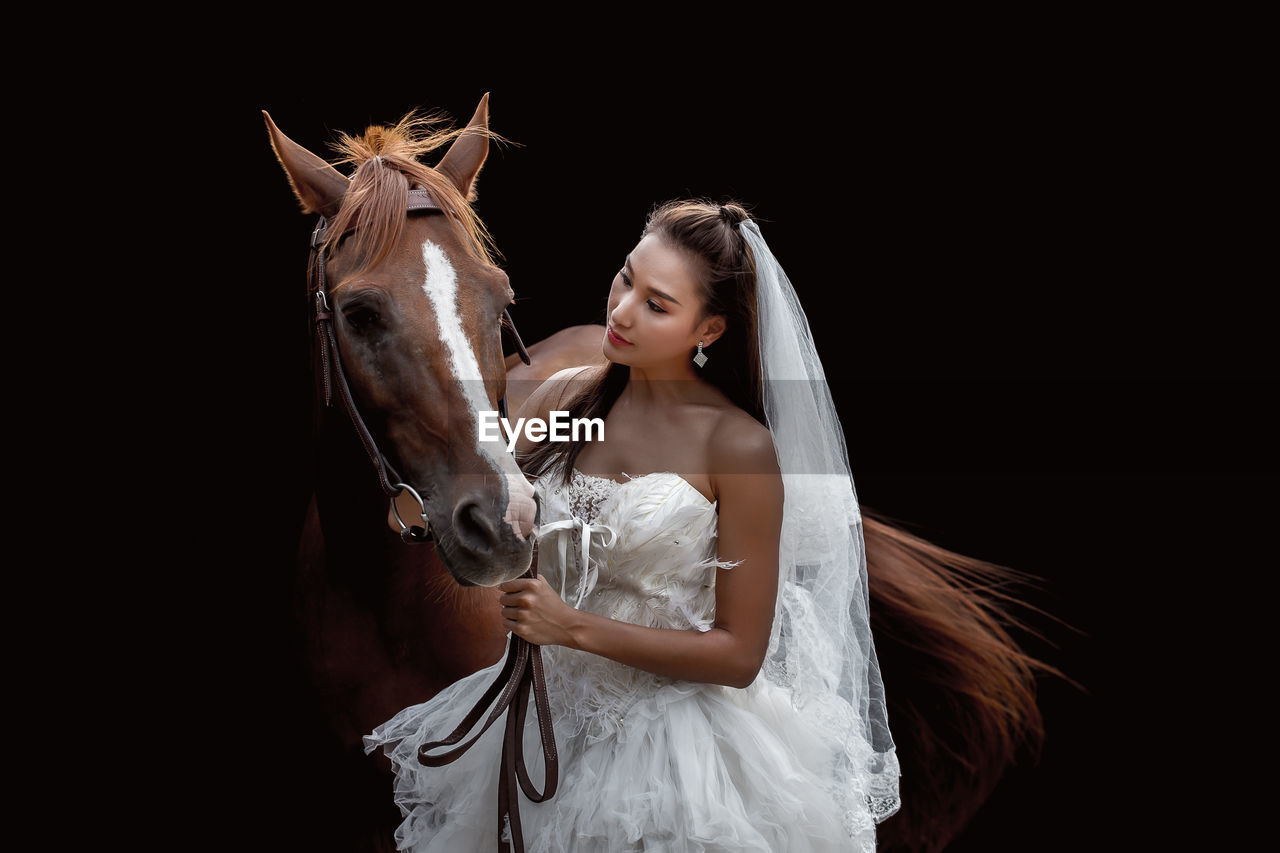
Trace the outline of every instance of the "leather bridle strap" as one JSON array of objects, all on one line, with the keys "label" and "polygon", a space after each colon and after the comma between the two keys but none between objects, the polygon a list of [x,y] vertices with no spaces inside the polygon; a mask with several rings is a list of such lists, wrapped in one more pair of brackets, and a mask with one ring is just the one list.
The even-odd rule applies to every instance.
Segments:
[{"label": "leather bridle strap", "polygon": [[[555,794],[558,783],[558,759],[551,720],[540,648],[513,634],[504,666],[498,676],[455,730],[444,739],[422,745],[418,753],[419,762],[426,766],[438,767],[453,762],[473,746],[503,712],[507,712],[500,767],[498,797],[498,852],[507,853],[507,845],[502,839],[503,833],[509,829],[512,853],[524,853],[525,849],[519,810],[517,785],[532,802],[544,802]],[[544,790],[537,791],[528,773],[524,755],[523,737],[531,687],[538,719],[545,770]],[[430,750],[444,746],[454,746],[473,728],[496,697],[497,701],[479,731],[468,740],[447,752],[431,755]],[[537,577],[536,567],[532,567],[523,577]]]},{"label": "leather bridle strap", "polygon": [[[499,782],[498,851],[506,850],[501,834],[509,828],[515,853],[525,853],[519,810],[517,785],[532,802],[542,802],[554,796],[558,782],[558,761],[550,714],[540,647],[512,634],[508,654],[501,673],[457,729],[447,739],[421,746],[418,760],[427,767],[448,764],[467,751],[505,710],[507,714]],[[321,216],[312,235],[308,274],[315,301],[315,319],[322,365],[325,405],[331,407],[334,379],[348,414],[376,470],[381,488],[392,500],[406,488],[422,503],[422,498],[400,478],[380,450],[358,410],[343,370],[333,325],[333,311],[329,303],[325,271],[327,220]],[[531,688],[539,723],[545,770],[544,790],[539,793],[530,779],[524,757],[523,737]],[[408,190],[406,212],[441,213],[441,209],[426,190]],[[433,756],[427,754],[432,748],[455,745],[470,731],[496,697],[498,701],[480,731],[465,743],[448,752]],[[508,313],[504,308],[505,327],[511,331],[521,360],[528,366],[532,361]],[[402,538],[407,542],[429,542],[430,532],[422,527],[409,527],[402,522]],[[507,418],[505,393],[499,400],[499,413]],[[532,567],[523,577],[537,577],[536,567]]]},{"label": "leather bridle strap", "polygon": [[[336,373],[338,390],[345,407],[365,449],[376,469],[380,486],[386,495],[393,498],[403,490],[393,485],[402,481],[394,469],[379,450],[370,431],[360,415],[341,366],[340,358],[332,323],[332,314],[321,291],[317,293],[317,327],[322,339],[320,343],[322,352],[326,353],[325,358],[338,366]],[[326,405],[331,404],[330,392],[326,391]],[[326,389],[331,384],[326,376]],[[322,269],[324,261],[322,257],[319,261]]]},{"label": "leather bridle strap", "polygon": [[407,195],[407,203],[406,210],[411,213],[416,211],[443,212],[428,191],[424,189],[410,189]]},{"label": "leather bridle strap", "polygon": [[[321,215],[311,237],[308,270],[309,282],[315,301],[315,319],[322,370],[325,405],[332,406],[333,385],[336,384],[346,410],[376,470],[380,487],[392,501],[408,486],[422,507],[425,525],[425,504],[421,496],[404,482],[380,450],[359,412],[345,376],[333,326],[333,312],[328,300],[325,243],[328,225],[327,220]],[[441,209],[426,190],[408,190],[406,212],[442,213]],[[430,531],[426,526],[406,525],[402,522],[401,536],[406,543],[415,544],[431,541]],[[504,308],[505,327],[512,332],[520,358],[527,365],[532,362],[508,312]],[[499,399],[498,410],[503,419],[508,417],[505,394]]]}]

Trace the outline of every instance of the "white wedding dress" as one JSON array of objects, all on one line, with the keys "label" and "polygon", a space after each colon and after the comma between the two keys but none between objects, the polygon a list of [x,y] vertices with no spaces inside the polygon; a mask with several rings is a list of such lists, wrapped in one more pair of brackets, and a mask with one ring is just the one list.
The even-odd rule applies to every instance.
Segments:
[{"label": "white wedding dress", "polygon": [[[793,709],[788,692],[760,675],[746,690],[670,679],[559,645],[542,648],[561,776],[555,797],[540,805],[518,797],[527,853],[743,853],[805,853],[809,851],[875,851],[875,827],[866,792],[837,785],[828,769],[850,746],[831,743],[823,727]],[[716,570],[737,564],[716,560],[717,506],[675,472],[658,472],[621,482],[575,472],[567,489],[550,473],[534,482],[544,507],[538,534],[539,571],[568,603],[607,617],[650,627],[708,630],[714,621]],[[367,753],[382,746],[396,767],[395,798],[406,818],[395,835],[399,849],[415,853],[492,851],[497,843],[497,795],[502,726],[495,723],[467,753],[450,765],[432,768],[418,763],[418,747],[450,733],[500,672],[502,660],[450,686],[427,702],[406,709],[365,738]],[[531,706],[525,733],[526,754],[534,784],[542,788],[543,770],[535,714]],[[585,567],[581,556],[584,542],[589,552]]]}]

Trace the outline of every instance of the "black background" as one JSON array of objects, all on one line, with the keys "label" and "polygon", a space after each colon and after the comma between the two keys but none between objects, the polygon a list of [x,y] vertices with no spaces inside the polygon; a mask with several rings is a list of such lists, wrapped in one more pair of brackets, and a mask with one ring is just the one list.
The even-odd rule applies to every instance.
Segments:
[{"label": "black background", "polygon": [[[1254,570],[1253,540],[1270,516],[1271,456],[1262,449],[1263,343],[1254,313],[1234,299],[1236,279],[1208,246],[1215,224],[1177,99],[1195,89],[1189,77],[1154,78],[1127,63],[1037,62],[1030,48],[1013,65],[987,56],[909,57],[885,64],[689,73],[685,66],[608,76],[595,53],[515,71],[479,63],[454,73],[355,80],[307,72],[250,76],[228,99],[209,158],[221,168],[218,192],[250,201],[237,212],[229,304],[249,357],[222,375],[255,407],[252,441],[230,422],[223,433],[245,464],[235,527],[252,546],[218,581],[238,620],[230,655],[220,661],[236,723],[268,740],[268,762],[244,794],[267,821],[306,820],[306,803],[289,772],[287,708],[287,575],[308,490],[305,256],[312,220],[301,214],[268,143],[259,110],[266,108],[283,132],[322,156],[334,132],[394,121],[412,107],[444,110],[462,124],[489,91],[491,128],[520,145],[494,147],[480,179],[478,209],[494,236],[517,294],[513,317],[527,344],[569,324],[599,321],[610,279],[654,203],[687,194],[747,202],[802,298],[844,423],[860,500],[936,543],[1045,578],[1026,598],[1074,627],[1035,621],[1052,643],[1025,636],[1026,646],[1085,685],[1087,694],[1052,678],[1039,684],[1048,735],[1041,760],[1013,768],[953,851],[1124,849],[1164,834],[1184,840],[1211,821],[1209,770],[1229,778],[1236,748],[1228,730],[1209,721],[1203,681],[1223,574]],[[271,471],[270,501],[251,485],[262,465]]]}]

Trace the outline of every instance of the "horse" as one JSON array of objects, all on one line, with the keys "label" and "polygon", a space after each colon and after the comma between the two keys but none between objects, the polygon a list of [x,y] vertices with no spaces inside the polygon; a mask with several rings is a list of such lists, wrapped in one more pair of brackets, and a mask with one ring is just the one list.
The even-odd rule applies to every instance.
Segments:
[{"label": "horse", "polygon": [[[505,311],[516,296],[506,275],[494,262],[484,226],[472,209],[476,181],[489,151],[487,93],[462,131],[432,131],[425,123],[407,119],[394,128],[371,128],[361,137],[344,137],[343,149],[356,168],[350,177],[287,137],[264,111],[269,141],[304,212],[323,216],[328,229],[316,247],[329,287],[315,307],[332,324],[333,353],[321,334],[312,349],[318,385],[348,383],[351,400],[391,478],[403,482],[393,515],[421,521],[430,542],[407,541],[388,524],[389,503],[355,422],[338,408],[317,403],[314,442],[315,481],[299,546],[295,599],[301,660],[306,671],[308,708],[318,744],[330,743],[340,769],[321,775],[339,809],[368,812],[367,827],[352,813],[316,835],[337,849],[388,849],[396,816],[387,775],[360,770],[375,764],[361,752],[361,736],[408,705],[424,701],[448,684],[499,659],[506,645],[495,585],[521,575],[531,566],[535,492],[500,444],[479,441],[477,412],[518,409],[530,390],[561,367],[593,359],[582,329],[567,329],[529,348],[529,364],[508,365],[501,346]],[[433,168],[418,157],[448,142],[448,150]],[[437,209],[409,212],[412,197],[427,197]],[[597,335],[594,357],[603,359]]]},{"label": "horse", "polygon": [[[409,116],[393,127],[369,127],[360,138],[341,135],[337,148],[355,168],[350,178],[284,135],[263,112],[272,146],[304,211],[324,217],[326,227],[316,249],[333,284],[316,313],[330,315],[339,379],[350,383],[351,398],[367,429],[321,402],[335,369],[322,334],[312,348],[316,372],[315,485],[299,547],[296,593],[300,658],[305,668],[307,729],[319,755],[327,744],[331,762],[317,756],[310,767],[316,792],[308,849],[388,851],[399,816],[391,798],[389,766],[383,756],[364,756],[360,737],[408,705],[421,703],[449,684],[498,660],[506,645],[493,585],[522,574],[530,564],[530,530],[537,516],[533,490],[508,455],[488,451],[477,438],[476,413],[481,409],[514,411],[540,382],[564,367],[604,363],[601,325],[572,326],[526,348],[503,358],[501,337],[515,291],[494,261],[486,230],[471,205],[490,141],[487,93],[464,129],[428,132]],[[1028,575],[951,552],[913,535],[863,506],[872,621],[902,773],[902,811],[878,827],[880,850],[937,853],[964,828],[1022,747],[1036,748],[1043,734],[1033,686],[1036,673],[1060,672],[1025,654],[1005,628],[1023,626],[1007,612],[1014,597],[998,591]],[[405,483],[389,509],[387,476],[374,477],[386,467]],[[418,158],[449,143],[434,168]],[[408,210],[421,197],[430,197],[428,212]],[[430,542],[417,541],[411,530],[429,531]]]}]

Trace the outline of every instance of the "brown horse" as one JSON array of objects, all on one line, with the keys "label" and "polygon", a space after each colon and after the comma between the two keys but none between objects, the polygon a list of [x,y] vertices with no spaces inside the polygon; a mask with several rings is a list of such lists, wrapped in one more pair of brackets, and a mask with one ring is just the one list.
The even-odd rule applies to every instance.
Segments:
[{"label": "brown horse", "polygon": [[[284,135],[264,112],[272,146],[304,211],[324,216],[329,225],[324,246],[330,310],[342,367],[357,407],[394,470],[424,498],[422,509],[402,495],[403,517],[427,516],[432,542],[407,545],[388,524],[388,503],[355,430],[340,406],[317,405],[314,490],[301,542],[295,600],[315,728],[345,756],[349,767],[374,764],[360,752],[361,736],[406,706],[423,701],[456,679],[497,660],[506,645],[494,585],[524,573],[531,563],[534,491],[500,444],[478,441],[477,411],[497,411],[501,398],[514,413],[534,386],[561,367],[602,358],[599,334],[584,351],[581,330],[568,330],[530,348],[531,363],[510,368],[503,359],[500,319],[515,295],[504,272],[494,265],[483,225],[469,203],[489,146],[487,94],[463,131],[432,131],[409,119],[394,128],[372,128],[361,138],[343,137],[342,149],[356,169],[350,178]],[[327,839],[337,849],[388,849],[395,821],[387,775],[350,783],[345,808],[374,815],[358,838],[343,834],[361,818],[337,820]],[[411,190],[426,190],[444,215],[408,214],[406,200]],[[447,142],[451,145],[433,169],[418,162],[418,156]]]},{"label": "brown horse", "polygon": [[[487,452],[477,439],[475,414],[504,398],[512,414],[540,382],[561,368],[603,362],[601,326],[573,326],[529,347],[530,363],[502,355],[499,318],[514,296],[505,275],[492,262],[486,231],[469,203],[489,148],[487,94],[466,129],[428,133],[409,118],[392,128],[369,128],[361,138],[341,137],[338,148],[356,168],[350,179],[284,136],[267,117],[270,140],[304,210],[329,220],[326,245],[336,332],[343,366],[360,408],[388,459],[425,499],[433,543],[408,546],[397,536],[368,456],[344,412],[317,404],[315,488],[300,548],[296,598],[316,749],[331,743],[335,770],[316,778],[317,797],[327,795],[333,825],[315,831],[307,849],[388,850],[397,821],[384,758],[363,756],[360,737],[408,705],[424,701],[450,683],[497,660],[506,645],[492,585],[523,573],[530,563],[529,531],[535,515],[531,489],[508,456]],[[902,812],[880,826],[880,850],[941,851],[977,811],[1021,746],[1035,747],[1042,735],[1033,676],[1055,670],[1025,655],[1005,629],[1011,596],[998,591],[1027,576],[939,548],[888,523],[863,506],[873,622],[902,773]],[[405,203],[410,190],[427,190],[446,215],[409,215]],[[447,153],[432,169],[418,157],[449,142]],[[419,509],[402,495],[398,502],[405,515]]]}]

